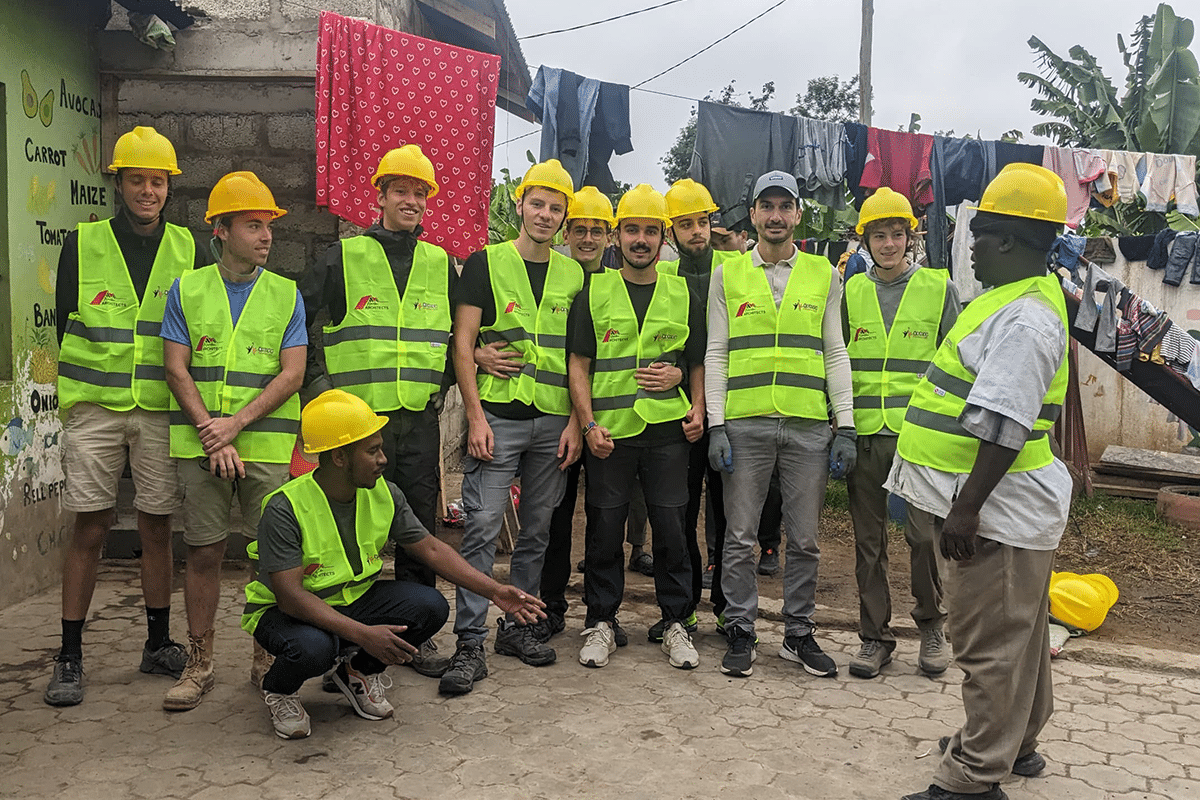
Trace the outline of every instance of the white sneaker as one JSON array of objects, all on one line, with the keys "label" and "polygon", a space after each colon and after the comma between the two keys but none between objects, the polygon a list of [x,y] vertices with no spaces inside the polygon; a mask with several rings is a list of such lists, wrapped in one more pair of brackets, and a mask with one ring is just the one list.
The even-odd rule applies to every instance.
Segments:
[{"label": "white sneaker", "polygon": [[587,667],[599,668],[605,666],[609,660],[609,655],[617,649],[612,628],[609,622],[600,621],[595,626],[582,631],[586,641],[580,651],[579,658],[580,663]]},{"label": "white sneaker", "polygon": [[665,632],[661,648],[664,653],[668,655],[670,664],[674,667],[682,669],[693,669],[699,665],[699,657],[690,637],[683,624],[677,621],[671,624]]},{"label": "white sneaker", "polygon": [[380,720],[391,717],[395,711],[386,698],[384,691],[392,686],[392,680],[383,672],[370,675],[359,673],[350,666],[348,661],[343,661],[332,674],[333,682],[349,701],[357,714],[364,719],[373,720]]},{"label": "white sneaker", "polygon": [[262,692],[262,696],[270,712],[275,732],[282,739],[297,739],[309,737],[311,730],[309,716],[303,707],[296,693],[286,695],[266,692]]}]

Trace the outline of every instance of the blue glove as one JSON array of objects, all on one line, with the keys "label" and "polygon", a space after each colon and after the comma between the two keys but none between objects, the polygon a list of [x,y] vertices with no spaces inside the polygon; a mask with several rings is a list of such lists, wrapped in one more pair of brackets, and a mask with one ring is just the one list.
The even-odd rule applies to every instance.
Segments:
[{"label": "blue glove", "polygon": [[732,450],[723,425],[719,425],[710,427],[709,436],[708,455],[710,466],[716,471],[733,472]]},{"label": "blue glove", "polygon": [[857,452],[856,442],[857,436],[855,429],[847,427],[839,427],[835,432],[829,456],[829,464],[830,476],[836,479],[843,479],[853,470],[856,464]]}]

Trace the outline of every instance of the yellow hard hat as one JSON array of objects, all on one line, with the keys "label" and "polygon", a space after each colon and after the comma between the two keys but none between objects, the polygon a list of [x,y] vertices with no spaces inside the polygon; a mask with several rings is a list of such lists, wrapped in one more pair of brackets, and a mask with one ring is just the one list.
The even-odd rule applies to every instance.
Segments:
[{"label": "yellow hard hat", "polygon": [[547,188],[565,194],[569,203],[574,197],[573,183],[569,174],[557,159],[550,159],[544,162],[532,165],[515,191],[516,198],[521,199],[526,189],[535,186]]},{"label": "yellow hard hat", "polygon": [[659,220],[668,228],[671,224],[671,219],[668,214],[666,198],[647,184],[643,183],[632,188],[623,195],[618,204],[616,218],[618,223],[622,220],[632,218],[649,218]]},{"label": "yellow hard hat", "polygon": [[612,204],[608,197],[592,186],[585,186],[575,193],[565,220],[582,219],[596,219],[604,221],[611,226],[615,224]]},{"label": "yellow hard hat", "polygon": [[1004,167],[1000,172],[986,187],[978,207],[979,211],[1065,224],[1067,215],[1067,197],[1063,181],[1057,174],[1041,166],[1027,163],[1011,163]]},{"label": "yellow hard hat", "polygon": [[428,197],[434,197],[439,191],[432,163],[417,144],[409,144],[390,150],[382,157],[372,179],[372,185],[378,187],[381,178],[388,176],[408,176],[425,182],[429,187]]},{"label": "yellow hard hat", "polygon": [[107,172],[114,173],[121,169],[130,168],[159,169],[167,171],[169,175],[180,175],[175,150],[170,141],[151,126],[139,126],[119,137],[114,147],[112,162],[108,167]]},{"label": "yellow hard hat", "polygon": [[860,235],[864,233],[867,224],[877,220],[893,218],[905,219],[913,230],[917,229],[918,222],[913,213],[911,204],[905,196],[887,187],[881,187],[863,202],[855,230]]},{"label": "yellow hard hat", "polygon": [[1067,572],[1052,573],[1049,592],[1051,617],[1073,627],[1092,632],[1103,623],[1108,612],[1119,597],[1118,589],[1111,579],[1102,574],[1079,575]]},{"label": "yellow hard hat", "polygon": [[271,191],[252,171],[240,171],[227,174],[217,181],[210,193],[205,219],[206,223],[211,223],[213,219],[229,214],[253,211],[262,211],[271,213],[273,219],[286,215],[287,211],[277,207]]},{"label": "yellow hard hat", "polygon": [[675,182],[668,190],[665,195],[668,212],[668,216],[673,219],[683,216],[699,213],[711,213],[717,210],[718,206],[713,200],[709,191],[705,186],[689,178],[685,178]]},{"label": "yellow hard hat", "polygon": [[307,404],[301,413],[301,432],[305,453],[314,454],[329,451],[369,437],[387,424],[387,418],[374,413],[364,400],[343,390],[332,389],[324,392]]}]

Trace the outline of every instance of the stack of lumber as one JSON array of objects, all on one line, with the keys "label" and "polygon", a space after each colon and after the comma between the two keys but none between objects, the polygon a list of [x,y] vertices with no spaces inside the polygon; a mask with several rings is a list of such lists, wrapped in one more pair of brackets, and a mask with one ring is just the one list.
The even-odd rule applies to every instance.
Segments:
[{"label": "stack of lumber", "polygon": [[1105,450],[1099,462],[1092,464],[1094,489],[1113,495],[1154,500],[1160,487],[1166,485],[1200,485],[1200,457],[1189,455],[1109,445]]}]

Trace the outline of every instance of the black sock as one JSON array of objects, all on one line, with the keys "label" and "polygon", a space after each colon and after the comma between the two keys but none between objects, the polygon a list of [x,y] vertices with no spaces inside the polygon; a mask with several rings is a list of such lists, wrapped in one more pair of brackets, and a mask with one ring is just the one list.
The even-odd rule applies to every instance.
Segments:
[{"label": "black sock", "polygon": [[147,648],[153,651],[159,649],[170,640],[169,631],[170,606],[159,608],[146,608],[148,632]]},{"label": "black sock", "polygon": [[82,632],[85,620],[72,620],[62,619],[62,642],[60,655],[82,657]]}]

